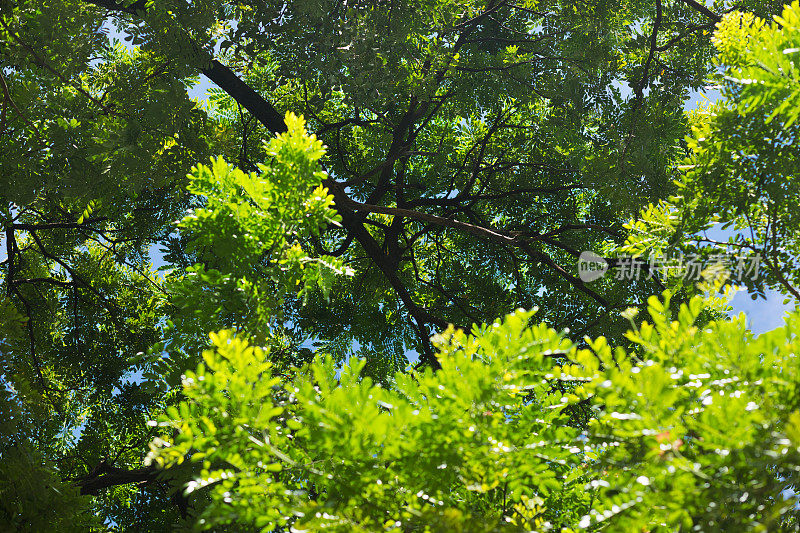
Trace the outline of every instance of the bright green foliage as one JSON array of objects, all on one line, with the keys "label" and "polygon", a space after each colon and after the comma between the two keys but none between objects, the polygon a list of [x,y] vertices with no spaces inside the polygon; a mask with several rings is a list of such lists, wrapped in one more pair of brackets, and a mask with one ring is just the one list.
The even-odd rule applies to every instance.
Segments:
[{"label": "bright green foliage", "polygon": [[[756,338],[744,327],[744,316],[699,328],[696,321],[704,306],[701,296],[694,298],[670,319],[668,294],[664,302],[653,296],[649,301],[650,322],[634,323],[628,337],[635,347],[631,354],[609,348],[602,338],[590,344],[591,350],[577,354],[576,361],[584,365],[563,370],[566,374],[592,378],[582,390],[599,407],[598,417],[588,425],[588,444],[599,451],[598,467],[606,474],[596,485],[602,487],[595,510],[580,525],[608,523],[613,531],[653,530],[658,526],[689,531],[770,531],[797,524],[797,498],[790,493],[800,480],[800,455],[798,397],[800,382],[797,361],[800,312],[788,317],[785,326]],[[605,371],[597,372],[598,363]]]},{"label": "bright green foliage", "polygon": [[317,289],[327,296],[334,275],[349,273],[340,259],[326,256],[312,257],[303,249],[302,240],[318,235],[327,224],[337,224],[342,219],[332,208],[332,198],[321,184],[326,176],[317,161],[326,153],[321,142],[305,132],[303,119],[287,113],[288,131],[270,140],[265,147],[269,163],[259,165],[260,173],[246,173],[230,165],[222,158],[213,159],[210,167],[199,165],[191,173],[189,189],[202,203],[177,225],[187,241],[186,252],[196,256],[198,263],[185,274],[170,283],[176,305],[200,318],[195,327],[202,334],[221,325],[247,327],[253,332],[267,328],[276,321],[287,290],[299,285],[299,296],[305,296]]},{"label": "bright green foliage", "polygon": [[[755,338],[744,328],[742,318],[698,328],[695,323],[704,306],[700,296],[681,306],[675,321],[670,318],[668,294],[664,301],[654,297],[649,300],[650,323],[640,322],[628,333],[632,350],[613,349],[600,337],[582,350],[545,325],[527,325],[532,313],[519,312],[469,335],[450,329],[437,338],[442,370],[397,375],[389,388],[360,377],[365,361],[353,360],[338,370],[329,359],[316,361],[283,386],[271,375],[265,352],[226,332],[211,336],[215,349],[204,352],[204,362],[183,378],[186,401],[158,421],[159,426],[176,430],[176,437],[155,440],[152,458],[166,467],[188,460],[202,464],[202,471],[187,486],[187,493],[210,485],[212,504],[202,507],[199,524],[208,527],[223,523],[249,524],[267,531],[286,523],[300,531],[539,531],[604,527],[611,531],[652,530],[660,526],[697,531],[753,531],[791,524],[796,519],[795,498],[784,499],[783,491],[797,484],[800,473],[800,425],[797,364],[799,313],[788,319],[785,327]],[[570,426],[569,417],[575,403],[593,403],[596,417],[584,432]]]},{"label": "bright green foliage", "polygon": [[205,507],[198,519],[206,526],[229,522],[254,525],[270,532],[275,525],[290,523],[299,530],[331,529],[344,531],[411,530],[460,531],[539,530],[555,523],[574,524],[587,509],[587,458],[569,445],[579,433],[568,425],[570,406],[552,378],[556,359],[573,349],[571,343],[544,325],[527,327],[531,313],[518,312],[475,337],[450,329],[439,338],[441,371],[397,375],[390,389],[360,377],[365,361],[354,359],[338,371],[331,360],[318,360],[282,387],[270,375],[265,353],[227,332],[212,336],[215,349],[204,352],[204,363],[184,377],[185,401],[158,424],[179,431],[173,442],[156,441],[152,457],[166,467],[183,462],[186,457],[203,465],[203,470],[188,486],[187,492],[210,485],[213,503]]},{"label": "bright green foliage", "polygon": [[180,465],[188,457],[203,464],[198,479],[190,482],[184,491],[188,494],[210,485],[212,504],[206,505],[197,522],[208,527],[232,521],[231,517],[242,517],[260,527],[276,522],[281,517],[281,509],[274,504],[284,499],[285,486],[272,478],[281,466],[262,449],[284,444],[286,437],[273,421],[283,411],[270,400],[281,381],[270,374],[271,365],[262,349],[250,346],[229,332],[210,335],[214,349],[205,351],[196,372],[187,372],[183,379],[183,392],[186,400],[175,407],[169,407],[158,425],[177,428],[177,438],[173,444],[157,438],[152,445],[155,453],[150,455],[161,465]]},{"label": "bright green foliage", "polygon": [[745,113],[771,110],[766,120],[767,124],[779,116],[784,128],[789,128],[797,119],[800,114],[800,87],[798,77],[800,71],[795,63],[796,54],[800,53],[800,3],[795,2],[785,7],[781,16],[774,16],[775,22],[771,27],[762,20],[748,13],[729,14],[720,24],[713,39],[719,51],[719,61],[729,67],[728,76],[732,82],[738,85],[737,102],[739,109]]}]

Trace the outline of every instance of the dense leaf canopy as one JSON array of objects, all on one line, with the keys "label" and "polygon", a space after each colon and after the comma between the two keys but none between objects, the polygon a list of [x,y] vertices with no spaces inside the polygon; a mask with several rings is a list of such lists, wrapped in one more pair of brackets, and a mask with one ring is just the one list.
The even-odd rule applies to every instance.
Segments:
[{"label": "dense leaf canopy", "polygon": [[[580,2],[257,0],[0,0],[0,221],[4,229],[0,313],[0,530],[44,531],[213,529],[223,531],[573,531],[740,531],[798,527],[795,498],[800,442],[797,349],[800,314],[788,317],[784,327],[756,338],[726,310],[732,283],[742,284],[756,297],[770,287],[800,301],[798,190],[796,186],[800,6],[753,0],[707,4],[690,0]],[[709,261],[722,249],[763,261],[763,275],[742,278],[711,268],[702,283],[672,274],[607,275],[588,283],[577,274],[582,251],[592,251],[615,267],[629,254],[689,254]],[[720,88],[722,101],[685,113],[685,100],[710,84]],[[728,243],[710,237],[706,230],[718,222],[735,229]],[[188,96],[203,78],[214,84],[202,102]]]}]

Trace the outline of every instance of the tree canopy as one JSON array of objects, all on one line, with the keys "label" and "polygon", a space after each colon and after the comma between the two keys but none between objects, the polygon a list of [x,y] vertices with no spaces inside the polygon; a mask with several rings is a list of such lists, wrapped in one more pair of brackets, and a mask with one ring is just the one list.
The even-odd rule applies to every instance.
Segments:
[{"label": "tree canopy", "polygon": [[[217,531],[758,531],[799,528],[796,497],[800,436],[797,311],[780,328],[756,337],[727,312],[734,284],[758,297],[773,288],[800,302],[800,199],[796,188],[800,4],[679,0],[584,2],[258,0],[0,0],[0,220],[4,229],[0,312],[0,529],[27,531],[102,531],[206,529]],[[702,277],[653,267],[654,257],[691,257]],[[747,275],[713,265],[722,252],[762,265]],[[685,112],[686,99],[708,85],[720,90],[721,101]],[[595,280],[579,275],[586,251],[611,270]],[[188,96],[203,76],[214,84],[203,102]],[[717,224],[731,229],[726,242],[706,232]],[[633,258],[646,258],[641,271],[621,273]]]}]

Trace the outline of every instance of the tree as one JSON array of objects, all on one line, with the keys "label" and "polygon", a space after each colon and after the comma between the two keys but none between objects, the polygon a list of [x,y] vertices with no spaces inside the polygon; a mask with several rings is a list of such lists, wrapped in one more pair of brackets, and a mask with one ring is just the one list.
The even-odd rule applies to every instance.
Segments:
[{"label": "tree", "polygon": [[[594,527],[602,515],[615,527],[694,523],[712,531],[723,518],[711,507],[738,497],[742,511],[729,522],[743,526],[792,520],[777,495],[792,482],[793,405],[782,385],[757,383],[741,391],[761,409],[738,418],[740,395],[709,407],[704,402],[726,371],[754,372],[760,357],[774,357],[771,378],[788,372],[794,322],[742,355],[709,371],[719,347],[749,339],[741,326],[718,322],[695,344],[686,340],[725,310],[719,304],[702,307],[693,286],[676,286],[671,308],[680,321],[669,325],[670,305],[650,301],[654,326],[631,325],[618,313],[663,288],[657,279],[583,281],[573,273],[581,251],[614,252],[684,243],[666,199],[688,188],[672,184],[690,122],[682,112],[683,98],[713,74],[711,33],[718,21],[721,58],[740,69],[751,65],[727,6],[691,2],[573,4],[489,2],[388,3],[111,1],[38,0],[4,5],[0,27],[3,100],[0,118],[5,244],[2,344],[3,410],[11,413],[0,453],[8,464],[2,519],[15,528],[42,528],[40,506],[64,508],[61,527],[165,530],[178,523],[237,528],[307,527],[495,530]],[[700,444],[718,436],[682,416],[693,409],[753,445],[743,453],[713,455]],[[186,89],[200,72],[217,85],[204,109],[189,100]],[[677,496],[708,470],[723,476],[694,504]],[[664,381],[673,366],[716,379],[695,394],[682,380]],[[469,328],[537,304],[546,326],[528,327],[529,314],[512,314],[497,328]],[[760,100],[730,91],[759,117],[779,93]],[[639,512],[666,494],[676,502],[654,518]],[[148,261],[153,245],[162,247],[167,269],[157,275]],[[667,477],[693,455],[701,466],[669,483]],[[128,35],[132,46],[105,42],[109,24]],[[752,38],[789,34],[794,23],[789,9],[785,26]],[[777,5],[740,5],[762,15],[777,12]],[[775,395],[769,416],[761,420],[763,395]],[[670,392],[642,409],[635,398]],[[36,480],[24,493],[13,491],[17,479]],[[761,422],[771,438],[741,429]],[[410,354],[419,357],[420,366],[403,374]],[[599,339],[601,332],[617,350],[614,359]],[[722,200],[695,186],[697,199]],[[786,461],[763,459],[786,448]],[[627,427],[627,420],[637,421],[638,441]],[[630,467],[648,473],[631,479]],[[428,338],[445,329],[435,346]]]}]

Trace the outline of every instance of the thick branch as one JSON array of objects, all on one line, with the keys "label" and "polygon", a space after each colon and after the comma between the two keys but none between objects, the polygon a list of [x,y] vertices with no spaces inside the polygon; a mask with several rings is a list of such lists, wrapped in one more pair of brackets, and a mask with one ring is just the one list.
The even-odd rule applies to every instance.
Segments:
[{"label": "thick branch", "polygon": [[64,281],[49,277],[40,277],[38,278],[16,279],[10,281],[16,285],[30,283],[47,283],[59,286],[66,287],[73,287],[75,284],[71,281]]},{"label": "thick branch", "polygon": [[715,22],[721,22],[722,17],[708,9],[705,5],[695,0],[681,0],[687,5],[696,11],[704,15]]},{"label": "thick branch", "polygon": [[447,328],[447,322],[442,319],[431,314],[425,309],[416,304],[405,286],[398,276],[396,264],[385,254],[379,245],[363,225],[356,214],[346,208],[341,208],[339,202],[343,199],[347,202],[353,201],[341,194],[334,194],[337,204],[337,209],[343,220],[343,224],[361,245],[370,258],[381,270],[407,309],[414,321],[421,339],[421,343],[424,353],[420,356],[435,369],[440,367],[428,343],[427,335],[424,329],[424,324],[432,324],[440,328]]},{"label": "thick branch", "polygon": [[88,2],[115,12],[123,12],[129,14],[135,15],[145,11],[147,0],[138,0],[127,6],[125,6],[120,3],[115,2],[115,0],[88,0]]},{"label": "thick branch", "polygon": [[103,489],[115,486],[135,483],[139,485],[145,485],[155,480],[160,472],[153,467],[145,467],[131,470],[127,470],[111,466],[104,459],[88,474],[76,480],[76,484],[80,489],[81,495],[96,495]]},{"label": "thick branch", "polygon": [[72,222],[61,222],[37,224],[17,223],[11,225],[12,230],[31,231],[54,229],[81,229],[86,228],[87,225],[97,222],[107,221],[107,217],[95,217],[97,218],[86,219],[82,223]]},{"label": "thick branch", "polygon": [[201,71],[204,75],[221,88],[239,104],[250,112],[257,120],[274,133],[282,133],[288,130],[283,118],[273,106],[241,79],[229,68],[218,61],[214,59],[209,67]]}]

